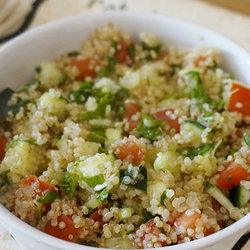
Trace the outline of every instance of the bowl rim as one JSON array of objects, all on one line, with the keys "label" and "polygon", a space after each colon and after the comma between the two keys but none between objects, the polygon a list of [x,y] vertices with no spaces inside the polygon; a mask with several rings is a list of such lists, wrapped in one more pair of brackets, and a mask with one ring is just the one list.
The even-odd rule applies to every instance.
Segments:
[{"label": "bowl rim", "polygon": [[[104,12],[84,13],[81,14],[58,19],[39,26],[27,31],[6,43],[1,46],[0,50],[0,54],[9,49],[17,43],[18,43],[36,36],[36,34],[42,33],[49,29],[57,27],[61,27],[65,24],[72,22],[85,17],[86,18],[89,16],[94,19],[95,18],[110,15],[116,16],[121,15],[124,17],[132,17],[139,20],[140,17],[146,17],[152,19],[167,19],[170,21],[176,22],[182,25],[192,26],[194,28],[223,39],[226,42],[232,45],[244,54],[250,58],[250,53],[245,49],[227,37],[207,27],[198,24],[194,22],[185,20],[177,17],[157,13],[133,11],[108,11]],[[83,247],[83,246],[89,249],[100,249],[100,248],[68,242],[49,235],[33,227],[23,221],[17,217],[1,204],[0,205],[0,217],[2,222],[7,225],[21,233],[26,235],[39,242],[43,242],[50,246],[62,249],[75,250]],[[203,247],[211,246],[217,243],[223,239],[231,236],[235,233],[244,229],[248,225],[250,224],[250,212],[242,218],[231,225],[215,233],[200,239],[180,244],[167,246],[167,250],[188,249],[197,249]],[[166,247],[161,248],[165,249]]]}]

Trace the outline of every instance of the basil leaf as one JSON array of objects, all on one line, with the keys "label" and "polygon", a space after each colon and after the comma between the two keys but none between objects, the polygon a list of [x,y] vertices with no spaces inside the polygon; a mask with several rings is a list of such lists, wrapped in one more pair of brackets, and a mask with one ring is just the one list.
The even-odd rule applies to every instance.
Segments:
[{"label": "basil leaf", "polygon": [[[147,187],[147,171],[145,167],[141,166],[138,168],[139,167],[134,167],[133,170],[120,170],[120,182],[131,187],[145,191],[146,191]],[[126,181],[129,180],[129,182]],[[135,173],[136,171],[136,175]],[[142,178],[139,178],[140,177]]]},{"label": "basil leaf", "polygon": [[3,171],[0,175],[0,176],[2,180],[0,183],[0,187],[1,187],[7,184],[10,184],[8,177],[9,176],[7,176],[10,171],[10,169]]},{"label": "basil leaf", "polygon": [[104,180],[103,174],[101,174],[91,177],[82,177],[82,179],[85,183],[91,187],[95,187],[96,185],[103,184],[105,182],[105,178]]},{"label": "basil leaf", "polygon": [[48,203],[52,202],[57,198],[59,197],[58,191],[57,193],[55,190],[50,190],[52,191],[47,192],[45,196],[43,197],[38,198],[37,201],[37,202],[42,203]]},{"label": "basil leaf", "polygon": [[247,147],[250,147],[250,136],[246,131],[244,134],[244,139],[245,143],[249,146]]}]

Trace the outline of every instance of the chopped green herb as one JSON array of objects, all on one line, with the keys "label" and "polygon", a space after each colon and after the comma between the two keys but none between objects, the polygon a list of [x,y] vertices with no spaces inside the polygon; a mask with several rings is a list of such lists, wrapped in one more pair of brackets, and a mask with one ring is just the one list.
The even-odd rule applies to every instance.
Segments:
[{"label": "chopped green herb", "polygon": [[245,142],[248,146],[249,148],[250,146],[250,135],[246,132],[245,131],[243,138],[244,136],[244,140]]},{"label": "chopped green herb", "polygon": [[88,136],[88,140],[99,143],[104,143],[106,139],[105,131],[106,127],[104,126],[93,126],[90,131],[90,132]]},{"label": "chopped green herb", "polygon": [[108,198],[109,193],[107,189],[108,188],[104,188],[99,194],[97,197],[98,200],[102,202]]},{"label": "chopped green herb", "polygon": [[116,52],[118,50],[117,46],[118,46],[116,41],[114,40],[112,40],[112,46],[115,50]]},{"label": "chopped green herb", "polygon": [[202,124],[195,120],[185,120],[184,122],[192,125],[200,129],[201,130],[207,129],[206,128],[206,126],[202,125]]},{"label": "chopped green herb", "polygon": [[109,72],[113,72],[115,69],[115,67],[117,63],[118,59],[116,57],[112,57],[108,56],[107,58],[108,62],[108,68]]},{"label": "chopped green herb", "polygon": [[135,45],[132,45],[128,47],[127,50],[128,53],[131,59],[134,59],[135,55]]},{"label": "chopped green herb", "polygon": [[40,81],[37,81],[36,84],[38,86],[35,87],[35,91],[42,91],[43,89]]},{"label": "chopped green herb", "polygon": [[172,69],[171,74],[172,77],[177,71],[177,70],[181,68],[181,64],[171,64]]},{"label": "chopped green herb", "polygon": [[149,221],[153,219],[155,216],[153,216],[150,212],[146,212],[145,216],[144,214],[144,220],[143,218],[142,224],[144,224]]},{"label": "chopped green herb", "polygon": [[233,149],[232,149],[230,153],[230,155],[234,157],[234,155],[237,151]]},{"label": "chopped green herb", "polygon": [[33,145],[37,145],[36,141],[35,139],[29,140],[16,139],[11,141],[10,141],[5,148],[6,153],[10,148],[11,148],[15,147],[18,143],[22,142],[26,142]]},{"label": "chopped green herb", "polygon": [[153,117],[146,114],[142,114],[142,118],[138,124],[136,129],[143,137],[153,141],[157,139],[162,133],[159,127],[165,124],[165,121],[158,120],[153,118]]},{"label": "chopped green herb", "polygon": [[139,168],[137,167],[133,167],[133,169],[129,171],[130,170],[120,170],[120,182],[131,187],[145,191],[146,191],[147,185],[147,171],[145,167],[141,166]]},{"label": "chopped green herb", "polygon": [[203,184],[206,188],[207,189],[214,187],[215,186],[208,181],[205,181]]},{"label": "chopped green herb", "polygon": [[164,190],[160,197],[161,204],[164,205],[164,201],[166,197],[166,190]]},{"label": "chopped green herb", "polygon": [[95,187],[96,185],[103,184],[105,182],[105,178],[104,180],[103,174],[101,174],[91,177],[82,177],[82,179],[85,183],[91,187]]},{"label": "chopped green herb", "polygon": [[232,178],[232,176],[230,174],[228,177],[228,180],[231,180]]},{"label": "chopped green herb", "polygon": [[67,56],[68,54],[68,57],[75,57],[79,55],[79,52],[77,51],[70,51],[72,52],[68,52]]},{"label": "chopped green herb", "polygon": [[10,171],[10,169],[3,171],[0,175],[1,179],[2,179],[0,183],[0,187],[1,187],[7,184],[10,184],[8,177],[9,176],[7,176]]},{"label": "chopped green herb", "polygon": [[216,151],[220,146],[222,143],[222,139],[218,141],[215,146],[212,152],[212,156],[215,156]]},{"label": "chopped green herb", "polygon": [[42,69],[41,66],[37,66],[36,68],[35,66],[35,72],[38,74],[40,74]]},{"label": "chopped green herb", "polygon": [[212,145],[211,144],[207,144],[197,148],[185,148],[181,150],[180,154],[184,156],[186,156],[190,158],[192,161],[195,157],[195,156],[199,155],[203,155],[208,152],[208,151],[212,149]]},{"label": "chopped green herb", "polygon": [[52,202],[57,198],[59,197],[58,191],[57,193],[55,190],[50,190],[52,191],[47,192],[45,196],[43,197],[38,198],[37,201],[37,202],[42,203],[48,203]]},{"label": "chopped green herb", "polygon": [[164,100],[169,99],[173,98],[172,99],[188,98],[190,95],[190,93],[186,92],[179,92],[175,93],[169,94],[164,97]]},{"label": "chopped green herb", "polygon": [[67,195],[71,198],[74,196],[77,185],[76,179],[75,181],[73,177],[69,172],[65,172],[67,173],[64,176],[63,182],[60,186],[66,191]]},{"label": "chopped green herb", "polygon": [[83,103],[86,101],[87,97],[91,95],[92,91],[93,83],[91,82],[85,82],[80,84],[77,90],[71,92],[70,94],[70,98],[78,104]]},{"label": "chopped green herb", "polygon": [[99,70],[97,75],[99,79],[100,78],[107,77],[109,75],[109,71],[108,68],[104,68]]}]

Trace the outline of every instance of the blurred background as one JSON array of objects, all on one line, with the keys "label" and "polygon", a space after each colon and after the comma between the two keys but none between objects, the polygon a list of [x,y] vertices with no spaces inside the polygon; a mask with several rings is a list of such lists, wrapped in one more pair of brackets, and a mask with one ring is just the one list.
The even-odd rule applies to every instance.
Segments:
[{"label": "blurred background", "polygon": [[[22,32],[57,19],[83,13],[90,12],[117,10],[127,11],[128,10],[151,12],[174,16],[179,18],[197,23],[212,29],[226,36],[246,49],[250,52],[250,0],[0,0],[0,44],[9,40]],[[0,250],[20,250],[19,247],[5,229],[0,226]],[[250,241],[242,249],[250,250]]]}]

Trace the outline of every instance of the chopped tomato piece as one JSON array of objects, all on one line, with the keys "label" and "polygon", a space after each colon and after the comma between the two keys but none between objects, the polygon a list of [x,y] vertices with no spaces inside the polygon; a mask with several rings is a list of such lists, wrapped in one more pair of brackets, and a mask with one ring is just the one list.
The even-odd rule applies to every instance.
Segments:
[{"label": "chopped tomato piece", "polygon": [[[175,119],[171,119],[171,114],[175,113],[174,112],[174,109],[165,109],[160,111],[159,111],[153,114],[153,117],[156,119],[167,121],[170,127],[170,128],[174,128],[178,134],[179,130],[180,132],[180,125],[178,121],[178,115]],[[170,114],[167,113],[172,113]]]},{"label": "chopped tomato piece", "polygon": [[114,148],[114,153],[119,159],[123,161],[126,160],[130,163],[139,164],[141,160],[143,160],[145,156],[145,154],[141,149],[135,142],[131,140],[128,140]]},{"label": "chopped tomato piece", "polygon": [[130,131],[137,127],[138,123],[139,123],[139,119],[132,119],[134,118],[133,116],[137,114],[139,112],[141,112],[141,109],[136,103],[132,102],[126,102],[124,105],[125,110],[125,114],[124,114],[123,118],[126,118],[128,120],[129,126],[129,131]]},{"label": "chopped tomato piece", "polygon": [[119,42],[121,43],[118,43],[118,46],[122,47],[116,52],[114,56],[118,59],[118,62],[123,63],[129,55],[127,49],[132,45],[129,43],[123,42]]},{"label": "chopped tomato piece", "polygon": [[[67,241],[74,242],[77,240],[80,232],[81,228],[76,228],[72,218],[72,216],[66,215],[60,215],[57,219],[58,222],[56,226],[52,226],[51,221],[48,221],[48,222],[45,227],[44,232],[50,235]],[[64,224],[64,226],[61,226],[61,224]]]},{"label": "chopped tomato piece", "polygon": [[200,67],[202,62],[203,62],[207,59],[205,57],[201,56],[199,56],[194,62],[195,67]]},{"label": "chopped tomato piece", "polygon": [[198,213],[197,212],[193,212],[193,214],[189,215],[187,215],[186,211],[185,211],[176,218],[174,224],[177,227],[182,226],[187,230],[189,228],[194,230],[195,228],[195,226],[196,220],[200,218],[202,216]]},{"label": "chopped tomato piece", "polygon": [[80,60],[76,59],[77,58],[72,58],[70,63],[71,65],[76,67],[79,71],[79,75],[77,76],[77,80],[84,81],[86,76],[92,77],[96,77],[97,73],[95,69],[95,65],[96,67],[99,63],[98,60],[92,58],[88,58]]},{"label": "chopped tomato piece", "polygon": [[[135,239],[133,242],[133,243],[135,247],[140,249],[149,248],[149,247],[152,248],[152,246],[147,246],[149,245],[145,244],[144,239],[145,239],[147,234],[151,234],[154,236],[159,237],[159,234],[162,234],[162,232],[156,225],[154,221],[155,220],[151,220],[146,223],[145,224],[146,227],[150,229],[145,231],[147,232],[143,232],[143,234],[141,237],[136,234],[137,230],[134,232],[133,231],[133,235]],[[153,248],[154,248],[156,243],[156,245],[160,244],[162,247],[167,245],[168,244],[164,241],[161,241],[160,238],[158,240],[153,242]]]},{"label": "chopped tomato piece", "polygon": [[34,196],[33,199],[37,197],[34,197],[37,195],[41,197],[45,196],[46,193],[50,191],[54,190],[56,191],[55,187],[47,183],[40,180],[35,176],[29,176],[23,180],[23,184],[24,186],[28,186],[32,188],[34,192]]},{"label": "chopped tomato piece", "polygon": [[204,236],[207,236],[212,234],[216,232],[215,231],[214,228],[210,227],[211,228],[206,229],[204,233]]},{"label": "chopped tomato piece", "polygon": [[244,180],[250,176],[250,173],[244,168],[240,165],[232,161],[227,165],[225,170],[221,171],[217,180],[217,185],[222,188],[229,190],[236,185],[240,183],[241,180]]},{"label": "chopped tomato piece", "polygon": [[5,148],[7,144],[8,140],[7,138],[3,137],[0,136],[0,163],[2,161],[5,155]]},{"label": "chopped tomato piece", "polygon": [[240,113],[246,116],[250,116],[250,88],[245,87],[239,84],[240,83],[233,82],[235,83],[232,83],[230,100],[229,101],[229,111],[235,111]]},{"label": "chopped tomato piece", "polygon": [[100,225],[100,228],[102,228],[105,223],[103,220],[103,216],[101,215],[100,211],[105,208],[107,208],[110,206],[107,204],[103,205],[96,211],[94,212],[90,215],[90,218],[94,220],[95,222],[98,221]]}]

